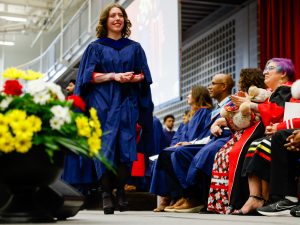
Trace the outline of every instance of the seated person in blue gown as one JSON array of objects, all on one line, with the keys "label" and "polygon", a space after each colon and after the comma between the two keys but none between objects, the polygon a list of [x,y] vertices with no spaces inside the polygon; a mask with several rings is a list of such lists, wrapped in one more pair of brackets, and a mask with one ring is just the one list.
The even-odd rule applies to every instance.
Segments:
[{"label": "seated person in blue gown", "polygon": [[[200,137],[200,138],[204,137],[208,135],[210,126],[209,125],[211,114],[212,101],[206,88],[202,86],[193,87],[190,93],[187,98],[188,103],[191,108],[191,116],[190,121],[185,125],[187,126],[186,131],[180,139],[186,141],[192,141]],[[177,148],[181,142],[175,143],[175,145],[165,149],[160,153],[159,158],[160,158],[161,154],[165,154],[165,152],[169,153],[173,152],[172,148],[173,149]],[[154,167],[153,176],[156,177],[157,169],[159,165],[158,162],[160,159],[158,159]],[[150,191],[152,192],[153,180],[152,176],[152,179]],[[162,211],[158,208],[153,211]]]},{"label": "seated person in blue gown", "polygon": [[150,154],[152,155],[156,155],[160,153],[162,149],[166,148],[168,145],[165,139],[164,133],[163,131],[163,127],[161,123],[157,117],[155,115],[153,118],[153,122],[154,140],[154,151]]},{"label": "seated person in blue gown", "polygon": [[188,127],[188,123],[190,119],[190,111],[188,110],[186,110],[182,116],[182,124],[181,122],[171,141],[171,144],[169,145],[173,146],[179,142],[181,142],[185,140],[184,138]]},{"label": "seated person in blue gown", "polygon": [[[197,152],[201,150],[209,140],[211,134],[209,129],[212,124],[219,116],[220,108],[227,104],[230,101],[229,96],[234,83],[230,74],[218,74],[213,77],[212,82],[208,89],[208,94],[218,102],[216,109],[212,111],[208,118],[204,120],[193,121],[193,119],[190,120],[189,125],[201,128],[201,132],[196,139],[186,139],[185,141],[177,143],[174,148],[167,148],[160,154],[154,171],[150,188],[150,192],[162,196],[159,206],[154,211],[159,212],[164,211],[166,207],[173,203],[175,207],[181,205],[178,203],[183,203],[187,204],[187,198],[181,198],[184,193],[188,193],[184,189],[187,187],[186,178],[190,163]],[[230,137],[231,133],[228,129],[218,138],[214,138],[209,142],[212,143],[211,148],[218,149],[222,147]],[[207,159],[212,164],[214,155],[210,148],[206,151],[203,151]],[[192,204],[197,206],[196,210],[198,210],[198,201]],[[189,135],[189,129],[185,134]]]},{"label": "seated person in blue gown", "polygon": [[167,144],[167,146],[170,146],[171,144],[172,139],[175,133],[175,131],[173,130],[175,119],[175,117],[171,114],[169,114],[165,116],[163,120],[164,124],[164,128],[163,131],[165,138],[165,140]]}]

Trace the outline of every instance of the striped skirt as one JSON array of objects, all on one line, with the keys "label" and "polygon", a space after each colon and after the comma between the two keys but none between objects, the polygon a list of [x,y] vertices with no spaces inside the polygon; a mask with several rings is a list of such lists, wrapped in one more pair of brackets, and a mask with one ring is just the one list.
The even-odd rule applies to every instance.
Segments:
[{"label": "striped skirt", "polygon": [[267,136],[256,140],[252,142],[245,157],[245,160],[243,166],[242,176],[254,175],[268,182],[269,182],[270,176],[271,151],[271,136]]}]

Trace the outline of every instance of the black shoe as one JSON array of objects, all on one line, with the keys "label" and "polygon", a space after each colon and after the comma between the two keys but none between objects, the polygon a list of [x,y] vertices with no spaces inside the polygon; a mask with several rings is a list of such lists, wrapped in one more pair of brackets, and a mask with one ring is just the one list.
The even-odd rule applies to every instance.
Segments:
[{"label": "black shoe", "polygon": [[125,190],[123,189],[118,189],[116,194],[118,203],[118,207],[120,212],[127,211],[128,211],[128,202],[125,195]]},{"label": "black shoe", "polygon": [[283,199],[274,203],[257,209],[257,212],[263,215],[268,216],[289,215],[290,211],[293,207],[297,206],[297,203],[295,203],[287,199]]},{"label": "black shoe", "polygon": [[107,192],[103,192],[102,194],[103,208],[104,214],[114,214],[114,209],[115,209],[114,205],[114,201],[113,196],[112,194]]},{"label": "black shoe", "polygon": [[300,217],[300,205],[298,205],[294,207],[290,210],[290,214],[295,217]]}]

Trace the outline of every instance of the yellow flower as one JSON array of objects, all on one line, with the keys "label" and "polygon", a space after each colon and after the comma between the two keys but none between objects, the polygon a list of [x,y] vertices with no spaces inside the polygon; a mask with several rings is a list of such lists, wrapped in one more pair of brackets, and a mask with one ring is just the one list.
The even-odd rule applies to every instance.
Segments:
[{"label": "yellow flower", "polygon": [[21,136],[16,136],[14,142],[16,151],[20,153],[27,153],[32,146],[32,143],[31,138],[29,138],[23,135],[19,135]]},{"label": "yellow flower", "polygon": [[93,129],[95,129],[95,125],[96,125],[94,121],[90,120],[89,121],[89,126]]},{"label": "yellow flower", "polygon": [[12,126],[13,133],[17,136],[23,136],[25,139],[26,137],[31,139],[33,135],[32,125],[29,120],[24,120],[22,121],[17,122],[19,123],[15,123],[13,127]]},{"label": "yellow flower", "polygon": [[0,128],[0,138],[4,138],[8,135],[12,135],[11,134],[9,130],[9,128],[10,127],[6,126],[1,125]]},{"label": "yellow flower", "polygon": [[3,75],[4,78],[12,79],[16,79],[21,78],[25,76],[25,72],[21,70],[19,70],[15,68],[9,68],[5,70],[2,75]]},{"label": "yellow flower", "polygon": [[41,128],[42,123],[41,119],[39,117],[32,115],[28,117],[27,120],[31,125],[32,129],[33,132],[37,132],[41,130],[42,126]]},{"label": "yellow flower", "polygon": [[101,129],[96,127],[96,129],[94,131],[97,136],[100,137],[102,136],[102,130]]},{"label": "yellow flower", "polygon": [[0,137],[0,151],[5,152],[3,153],[8,153],[14,151],[14,139],[10,133],[8,132],[4,133],[2,133]]},{"label": "yellow flower", "polygon": [[8,121],[6,117],[4,117],[6,116],[0,113],[0,126],[7,126],[8,125]]},{"label": "yellow flower", "polygon": [[89,123],[88,118],[84,117],[85,116],[80,116],[75,119],[75,120],[77,128],[78,134],[79,136],[90,137],[91,135],[91,130],[89,126]]},{"label": "yellow flower", "polygon": [[22,78],[26,80],[36,80],[43,77],[44,75],[41,73],[36,72],[32,70],[27,70],[27,72],[25,76],[23,77]]},{"label": "yellow flower", "polygon": [[84,116],[78,116],[78,118],[77,116],[75,120],[77,128],[78,129],[82,129],[87,126],[88,126],[88,118],[87,118]]},{"label": "yellow flower", "polygon": [[90,126],[89,128],[88,126],[80,130],[78,130],[78,135],[81,136],[88,137],[88,139],[91,135],[91,131]]},{"label": "yellow flower", "polygon": [[94,129],[95,133],[99,136],[98,137],[102,136],[101,124],[100,123],[97,115],[97,111],[93,108],[91,108],[90,111],[91,121],[89,122],[90,126]]},{"label": "yellow flower", "polygon": [[20,121],[22,121],[26,119],[26,112],[21,110],[20,110],[17,109],[9,111],[6,115],[6,119],[7,117],[8,122],[12,128],[17,125]]},{"label": "yellow flower", "polygon": [[8,132],[9,131],[9,127],[6,125],[0,125],[0,137],[4,134]]},{"label": "yellow flower", "polygon": [[92,155],[93,156],[98,154],[101,147],[101,140],[97,135],[93,134],[89,139],[88,137],[88,143],[90,151],[90,155]]},{"label": "yellow flower", "polygon": [[95,108],[91,108],[90,111],[90,115],[92,120],[98,120],[97,112]]}]

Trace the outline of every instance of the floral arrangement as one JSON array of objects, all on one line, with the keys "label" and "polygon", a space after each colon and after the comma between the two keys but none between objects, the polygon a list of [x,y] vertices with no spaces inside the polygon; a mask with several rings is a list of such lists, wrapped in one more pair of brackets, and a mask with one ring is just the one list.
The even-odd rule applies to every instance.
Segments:
[{"label": "floral arrangement", "polygon": [[97,158],[109,166],[109,163],[100,155],[102,131],[95,108],[90,109],[88,113],[85,110],[85,104],[81,98],[77,96],[70,97],[67,101],[62,91],[61,87],[53,83],[43,81],[42,74],[29,70],[27,72],[13,68],[9,68],[3,72],[3,77],[6,79],[0,94],[0,154],[4,154],[16,152],[24,154],[31,150],[33,145],[43,145],[51,161],[55,151],[59,151],[63,147],[75,153]]}]

